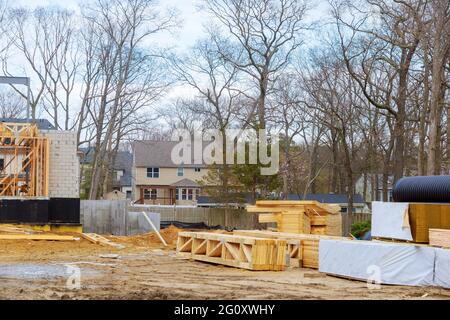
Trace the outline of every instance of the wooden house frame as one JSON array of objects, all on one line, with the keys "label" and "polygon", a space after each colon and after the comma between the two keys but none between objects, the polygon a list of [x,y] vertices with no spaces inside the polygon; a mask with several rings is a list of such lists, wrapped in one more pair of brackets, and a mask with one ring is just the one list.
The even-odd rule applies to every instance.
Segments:
[{"label": "wooden house frame", "polygon": [[0,123],[0,197],[44,197],[48,196],[49,164],[49,143],[48,138],[39,136],[36,124],[22,123]]}]

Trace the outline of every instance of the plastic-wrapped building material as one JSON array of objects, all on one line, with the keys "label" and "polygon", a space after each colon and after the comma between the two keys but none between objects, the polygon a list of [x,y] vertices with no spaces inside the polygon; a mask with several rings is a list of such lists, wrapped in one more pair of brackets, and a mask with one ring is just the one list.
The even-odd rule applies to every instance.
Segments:
[{"label": "plastic-wrapped building material", "polygon": [[409,223],[409,216],[408,211],[409,203],[399,203],[377,202],[372,202],[372,229],[371,233],[372,237],[390,238],[395,239],[411,241],[413,240],[411,229]]},{"label": "plastic-wrapped building material", "polygon": [[375,283],[386,284],[420,286],[432,286],[434,283],[435,248],[422,246],[416,246],[408,244],[387,243],[371,241],[325,240],[320,240],[319,247],[319,271],[325,273],[362,280],[370,280]]},{"label": "plastic-wrapped building material", "polygon": [[434,280],[435,285],[440,287],[449,288],[450,290],[450,249],[445,249],[437,248],[435,249],[436,255]]}]

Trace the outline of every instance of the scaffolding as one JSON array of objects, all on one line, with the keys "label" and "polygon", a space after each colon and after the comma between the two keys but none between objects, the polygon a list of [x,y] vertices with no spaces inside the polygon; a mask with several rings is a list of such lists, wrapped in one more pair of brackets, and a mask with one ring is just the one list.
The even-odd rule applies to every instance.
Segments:
[{"label": "scaffolding", "polygon": [[37,125],[28,123],[0,123],[0,197],[48,197],[49,151],[49,142],[47,138],[39,136]]}]

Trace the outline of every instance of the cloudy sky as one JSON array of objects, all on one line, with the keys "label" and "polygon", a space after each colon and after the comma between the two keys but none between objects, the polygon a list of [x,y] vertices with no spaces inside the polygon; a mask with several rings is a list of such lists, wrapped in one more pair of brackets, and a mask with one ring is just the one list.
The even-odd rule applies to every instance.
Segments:
[{"label": "cloudy sky", "polygon": [[[210,17],[206,13],[199,10],[198,6],[203,0],[158,0],[162,11],[171,8],[177,8],[180,14],[179,18],[182,22],[182,26],[172,34],[164,33],[151,40],[157,43],[159,47],[169,47],[176,48],[178,52],[183,52],[188,50],[198,39],[202,38],[205,34],[203,30],[205,25],[210,21]],[[33,8],[40,6],[52,5],[70,9],[75,11],[79,11],[79,3],[88,3],[94,0],[5,0],[14,6],[23,6]],[[311,21],[319,19],[327,14],[326,0],[311,0],[307,2],[312,8],[306,18]],[[166,97],[166,101],[173,100],[181,96],[188,96],[192,95],[192,89],[186,86],[175,86]],[[12,65],[20,66],[24,65],[19,58],[15,61],[11,61]],[[306,43],[312,43],[308,39]],[[32,86],[33,84],[33,75],[32,77]]]},{"label": "cloudy sky", "polygon": [[[208,23],[209,19],[207,14],[198,10],[198,5],[203,1],[199,0],[159,0],[162,11],[168,8],[177,8],[180,13],[180,18],[183,22],[182,27],[177,30],[175,34],[161,36],[157,41],[163,46],[168,45],[172,47],[175,46],[182,50],[186,49],[198,39],[204,35],[203,26]],[[93,1],[91,0],[6,0],[15,5],[33,7],[51,5],[59,6],[71,9],[75,11],[79,9],[79,3]],[[312,9],[309,14],[308,19],[315,20],[326,14],[326,1],[322,0],[310,0],[308,2]]]},{"label": "cloudy sky", "polygon": [[[196,40],[202,37],[203,33],[203,25],[209,20],[206,14],[198,11],[197,6],[200,0],[160,0],[159,2],[162,10],[169,8],[177,8],[180,13],[180,18],[183,22],[182,28],[179,29],[175,34],[162,36],[158,41],[163,45],[177,46],[181,49],[188,48]],[[31,7],[51,5],[59,6],[72,9],[73,10],[78,10],[80,1],[76,0],[8,0],[14,5]],[[83,2],[89,2],[89,0],[80,0]]]}]

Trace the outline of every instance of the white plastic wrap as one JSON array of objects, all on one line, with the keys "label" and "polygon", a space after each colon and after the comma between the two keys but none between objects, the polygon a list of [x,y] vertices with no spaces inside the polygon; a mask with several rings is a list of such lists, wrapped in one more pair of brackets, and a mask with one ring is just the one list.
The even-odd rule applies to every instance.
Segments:
[{"label": "white plastic wrap", "polygon": [[319,247],[319,271],[325,273],[353,278],[361,280],[372,280],[377,283],[386,284],[406,285],[417,286],[431,286],[434,282],[434,274],[435,248],[418,246],[368,241],[324,240],[320,240]]},{"label": "white plastic wrap", "polygon": [[434,284],[438,286],[450,289],[450,249],[444,249],[436,248],[435,250],[436,254]]},{"label": "white plastic wrap", "polygon": [[372,202],[372,228],[371,233],[372,237],[379,237],[413,241],[411,230],[409,223],[409,217],[408,213],[409,203],[400,203],[378,202]]}]

